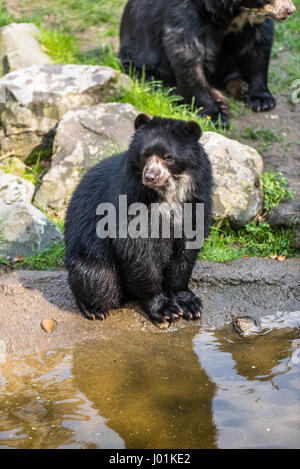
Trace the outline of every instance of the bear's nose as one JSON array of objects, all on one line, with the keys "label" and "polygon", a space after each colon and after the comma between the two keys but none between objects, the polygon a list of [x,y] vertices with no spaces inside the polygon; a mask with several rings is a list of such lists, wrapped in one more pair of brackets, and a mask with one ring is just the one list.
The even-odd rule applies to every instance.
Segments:
[{"label": "bear's nose", "polygon": [[293,14],[296,10],[296,8],[294,4],[292,4],[287,8],[286,9],[286,15],[289,16]]},{"label": "bear's nose", "polygon": [[149,183],[153,182],[157,179],[159,175],[158,174],[155,170],[152,169],[145,172],[145,181]]}]

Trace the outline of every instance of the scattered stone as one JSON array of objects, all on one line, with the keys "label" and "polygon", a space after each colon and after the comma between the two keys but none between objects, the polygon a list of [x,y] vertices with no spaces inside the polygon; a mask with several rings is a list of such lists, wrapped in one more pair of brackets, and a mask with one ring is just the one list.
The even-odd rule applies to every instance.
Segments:
[{"label": "scattered stone", "polygon": [[238,333],[243,337],[248,337],[252,335],[255,335],[261,332],[261,329],[259,323],[255,319],[247,317],[239,317],[241,318],[236,318],[233,322],[233,324]]},{"label": "scattered stone", "polygon": [[57,325],[57,322],[51,319],[45,319],[41,322],[41,326],[44,331],[48,333],[53,333]]},{"label": "scattered stone", "polygon": [[244,226],[260,213],[263,205],[263,195],[262,184],[260,178],[263,168],[263,162],[261,157],[257,151],[251,147],[229,139],[219,134],[212,132],[205,132],[201,140],[212,164],[215,187],[213,194],[213,215],[215,219],[228,217],[232,223],[238,227]]},{"label": "scattered stone", "polygon": [[100,103],[105,99],[116,94],[119,87],[128,83],[130,79],[116,70],[104,66],[45,64],[41,65],[34,65],[5,75],[0,82],[1,90],[5,102],[0,105],[0,118],[2,127],[0,131],[1,145],[1,153],[8,153],[13,151],[16,156],[26,159],[36,146],[40,145],[44,136],[48,133],[67,112],[87,105],[92,106]]},{"label": "scattered stone", "polygon": [[157,328],[162,330],[164,329],[168,329],[170,326],[170,322],[165,321],[165,322],[160,323],[156,322],[155,325]]},{"label": "scattered stone", "polygon": [[33,24],[27,23],[21,23],[19,24],[13,23],[0,28],[0,77],[10,72],[36,64],[52,63],[50,57],[42,51],[41,46],[37,39],[40,30]]},{"label": "scattered stone", "polygon": [[89,107],[84,107],[78,110],[68,112],[59,123],[53,147],[54,153],[51,164],[51,168],[45,176],[34,200],[34,204],[43,209],[48,208],[59,210],[66,206],[75,188],[82,176],[89,168],[109,155],[126,149],[134,132],[134,119],[139,113],[131,104],[110,103]]}]

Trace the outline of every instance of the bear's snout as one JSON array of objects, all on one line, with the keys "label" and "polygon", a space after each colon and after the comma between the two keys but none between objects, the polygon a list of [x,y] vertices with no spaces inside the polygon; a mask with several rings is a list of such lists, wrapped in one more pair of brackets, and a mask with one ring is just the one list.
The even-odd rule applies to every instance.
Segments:
[{"label": "bear's snout", "polygon": [[143,184],[151,188],[160,187],[164,185],[168,178],[170,174],[165,164],[162,159],[155,155],[148,158],[145,165],[143,172],[142,177]]},{"label": "bear's snout", "polygon": [[266,11],[266,12],[270,12],[271,16],[275,21],[282,22],[284,21],[296,11],[296,8],[292,0],[275,0],[270,4],[265,7]]}]

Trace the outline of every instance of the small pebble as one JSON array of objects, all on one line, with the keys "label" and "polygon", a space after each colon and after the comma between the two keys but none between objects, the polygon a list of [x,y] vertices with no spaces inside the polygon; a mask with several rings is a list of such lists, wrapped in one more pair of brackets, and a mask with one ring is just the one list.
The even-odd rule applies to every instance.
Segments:
[{"label": "small pebble", "polygon": [[56,321],[55,321],[51,319],[44,319],[41,324],[42,329],[46,332],[49,333],[53,333],[57,325]]},{"label": "small pebble", "polygon": [[160,329],[168,329],[170,326],[170,322],[166,322],[168,321],[160,323],[156,322],[155,324],[157,328],[158,327]]},{"label": "small pebble", "polygon": [[233,322],[233,324],[238,333],[243,337],[248,337],[248,336],[256,334],[260,332],[260,328],[256,322],[251,318],[245,317],[239,317],[241,318],[236,318]]}]

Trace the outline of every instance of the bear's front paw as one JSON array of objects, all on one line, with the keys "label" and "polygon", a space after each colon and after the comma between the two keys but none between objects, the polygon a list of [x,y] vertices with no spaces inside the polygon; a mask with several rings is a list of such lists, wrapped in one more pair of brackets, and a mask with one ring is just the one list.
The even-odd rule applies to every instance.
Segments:
[{"label": "bear's front paw", "polygon": [[271,94],[267,92],[262,92],[264,93],[250,94],[250,95],[246,97],[246,104],[251,107],[253,111],[258,112],[262,112],[272,110],[276,105],[276,100]]},{"label": "bear's front paw", "polygon": [[189,290],[185,291],[177,292],[175,297],[176,301],[183,311],[183,318],[189,320],[195,320],[200,318],[203,307],[202,303],[199,297],[197,297],[192,291]]},{"label": "bear's front paw", "polygon": [[161,295],[161,296],[153,299],[146,309],[150,318],[153,322],[162,323],[167,321],[172,322],[179,319],[180,316],[183,316],[183,311],[177,303],[175,299],[170,299],[165,297]]}]

